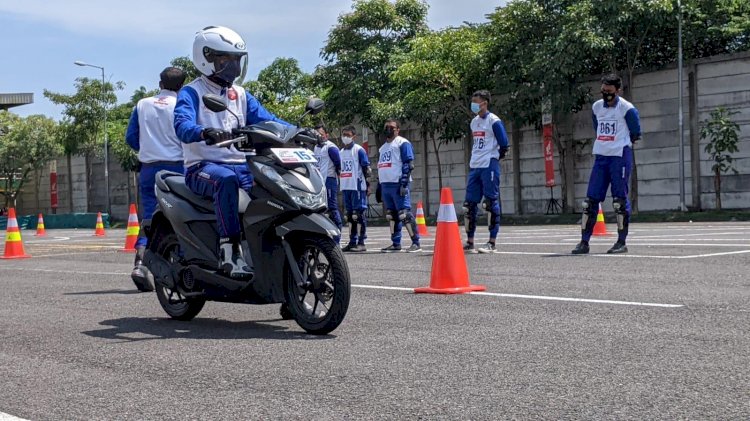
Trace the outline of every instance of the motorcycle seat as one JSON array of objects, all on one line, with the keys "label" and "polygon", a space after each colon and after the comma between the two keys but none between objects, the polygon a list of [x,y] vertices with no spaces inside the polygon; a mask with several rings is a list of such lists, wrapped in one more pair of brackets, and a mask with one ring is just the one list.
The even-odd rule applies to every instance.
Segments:
[{"label": "motorcycle seat", "polygon": [[[175,172],[165,171],[159,171],[156,185],[163,184],[157,181],[162,181],[165,184],[169,191],[186,200],[200,209],[209,212],[215,212],[213,201],[204,198],[192,192],[185,182],[185,177],[181,174]],[[249,194],[244,189],[239,189],[238,212],[240,215],[245,211],[250,202]]]}]

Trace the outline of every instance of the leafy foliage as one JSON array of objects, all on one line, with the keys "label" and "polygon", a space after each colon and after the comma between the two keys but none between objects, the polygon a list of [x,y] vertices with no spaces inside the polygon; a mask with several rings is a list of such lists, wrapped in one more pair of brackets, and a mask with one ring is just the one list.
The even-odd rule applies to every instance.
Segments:
[{"label": "leafy foliage", "polygon": [[712,169],[714,176],[716,200],[716,205],[717,209],[721,209],[721,174],[732,170],[736,175],[737,171],[733,166],[733,158],[731,154],[738,152],[739,133],[740,129],[738,124],[730,119],[732,115],[738,114],[738,111],[730,111],[723,107],[719,107],[711,112],[709,119],[702,122],[700,132],[701,139],[706,139],[709,141],[705,147],[705,152],[709,154],[713,162]]},{"label": "leafy foliage", "polygon": [[53,119],[40,115],[33,115],[23,118],[7,111],[0,111],[0,178],[3,182],[2,193],[5,198],[5,206],[13,206],[15,199],[32,171],[40,169],[48,162],[56,158],[63,151],[58,138],[58,125]]},{"label": "leafy foliage", "polygon": [[315,82],[320,86],[330,88],[325,98],[330,117],[341,124],[347,124],[357,119],[377,133],[384,120],[381,108],[373,109],[373,105],[391,102],[391,94],[396,89],[389,76],[396,68],[398,56],[408,51],[410,46],[408,41],[427,31],[426,18],[428,6],[423,0],[397,0],[393,2],[385,0],[355,0],[352,7],[352,12],[340,15],[337,24],[331,31],[321,54],[326,63],[318,68],[315,75]]}]

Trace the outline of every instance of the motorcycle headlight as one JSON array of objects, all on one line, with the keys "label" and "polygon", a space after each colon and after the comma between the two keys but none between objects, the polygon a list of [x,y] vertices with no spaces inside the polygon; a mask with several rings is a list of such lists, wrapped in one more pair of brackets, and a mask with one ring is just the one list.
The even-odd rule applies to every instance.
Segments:
[{"label": "motorcycle headlight", "polygon": [[261,173],[279,185],[292,199],[298,206],[311,210],[316,210],[327,205],[327,192],[324,186],[318,194],[301,191],[293,187],[283,179],[281,175],[273,168],[264,164],[256,163],[256,165],[260,167]]}]

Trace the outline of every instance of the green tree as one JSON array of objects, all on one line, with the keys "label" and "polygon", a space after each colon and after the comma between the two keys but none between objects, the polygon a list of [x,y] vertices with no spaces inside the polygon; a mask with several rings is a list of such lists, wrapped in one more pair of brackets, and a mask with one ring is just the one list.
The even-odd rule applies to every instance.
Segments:
[{"label": "green tree", "polygon": [[472,93],[480,88],[490,88],[488,53],[485,28],[473,26],[464,26],[421,35],[412,40],[409,52],[400,57],[398,66],[391,76],[392,84],[398,88],[395,93],[400,100],[393,100],[385,103],[400,104],[404,117],[418,125],[425,140],[431,139],[438,167],[438,180],[440,189],[443,184],[439,148],[446,142],[467,138],[468,122],[474,117],[469,107]]},{"label": "green tree", "polygon": [[193,80],[201,76],[200,72],[193,63],[191,58],[187,56],[181,56],[173,59],[170,64],[175,67],[183,70],[186,74],[186,84]]},{"label": "green tree", "polygon": [[[115,92],[124,88],[124,82],[105,82],[102,86],[102,81],[96,79],[82,78],[77,78],[75,84],[75,94],[65,94],[44,90],[44,96],[57,105],[63,105],[63,126],[60,138],[67,161],[69,187],[68,191],[71,210],[73,210],[72,189],[72,173],[71,156],[76,155],[82,155],[86,157],[88,162],[92,156],[103,156],[103,132],[102,127],[105,111],[115,105],[117,101]],[[92,167],[88,164],[87,190],[91,191]],[[89,193],[88,198],[93,197]]]},{"label": "green tree", "polygon": [[[394,88],[389,76],[396,68],[396,57],[409,50],[409,40],[427,31],[426,19],[428,7],[424,1],[418,0],[355,0],[350,13],[340,15],[320,54],[326,63],[319,67],[314,76],[315,82],[326,90],[327,116],[338,124],[349,124],[357,119],[376,133],[381,133],[383,119],[374,115],[371,100],[386,102],[388,95]],[[383,139],[378,135],[376,139],[379,146]]]},{"label": "green tree", "polygon": [[712,169],[714,173],[714,182],[716,202],[716,209],[720,211],[722,207],[721,200],[721,174],[731,170],[737,175],[737,171],[733,166],[733,158],[731,154],[738,152],[738,146],[740,129],[738,124],[731,119],[732,115],[738,114],[738,111],[730,111],[723,107],[719,107],[711,112],[710,118],[702,122],[701,126],[700,135],[701,139],[707,139],[708,143],[705,147],[705,152],[709,154],[713,162]]},{"label": "green tree", "polygon": [[50,118],[40,115],[33,115],[23,118],[7,111],[0,111],[0,179],[4,181],[2,193],[5,199],[5,207],[15,207],[18,194],[28,180],[31,172],[42,169],[44,165],[58,156],[62,149],[57,137],[57,123]]},{"label": "green tree", "polygon": [[516,0],[490,14],[487,40],[489,65],[492,69],[493,91],[498,94],[498,108],[513,122],[514,142],[519,141],[521,127],[528,125],[541,127],[541,105],[544,98],[551,100],[556,130],[554,138],[558,153],[563,195],[563,206],[566,212],[573,212],[573,158],[577,150],[571,138],[565,138],[561,132],[561,125],[569,114],[580,111],[589,100],[589,89],[579,81],[582,77],[600,72],[601,66],[596,56],[592,56],[582,38],[589,35],[582,30],[594,23],[589,16],[570,11],[579,0]]},{"label": "green tree", "polygon": [[[297,60],[292,58],[277,58],[268,66],[260,71],[256,80],[246,82],[243,86],[261,102],[263,106],[280,118],[292,123],[297,123],[300,116],[304,113],[304,109],[309,97],[314,95],[314,89],[311,83],[311,76],[300,69]],[[313,122],[312,118],[306,117],[302,123],[309,125]],[[317,115],[315,120],[322,119],[324,115]]]}]

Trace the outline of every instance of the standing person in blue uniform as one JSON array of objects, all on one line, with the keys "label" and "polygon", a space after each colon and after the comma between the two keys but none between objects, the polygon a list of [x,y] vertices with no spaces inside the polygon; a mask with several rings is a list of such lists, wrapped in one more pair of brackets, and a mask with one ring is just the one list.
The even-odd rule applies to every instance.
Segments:
[{"label": "standing person in blue uniform", "polygon": [[350,232],[349,243],[341,250],[345,252],[363,252],[367,250],[365,245],[367,220],[365,214],[369,184],[368,180],[371,172],[369,159],[363,147],[355,143],[356,130],[352,125],[342,128],[342,139],[343,146],[340,151],[341,162],[340,185],[343,194],[344,206],[346,213],[346,218],[350,225]]},{"label": "standing person in blue uniform", "polygon": [[[326,129],[322,124],[315,127],[320,135],[318,142],[313,151],[317,161],[317,165],[322,175],[325,179],[325,186],[327,190],[327,205],[329,218],[341,231],[342,225],[342,220],[338,205],[338,194],[339,190],[338,177],[341,170],[341,161],[338,147],[333,142],[328,139],[328,133]],[[335,236],[334,241],[339,242],[341,236]]]},{"label": "standing person in blue uniform", "polygon": [[[240,85],[247,68],[247,52],[245,42],[235,31],[224,27],[210,26],[197,32],[193,44],[192,62],[202,75],[187,85],[178,93],[174,120],[176,134],[184,144],[184,156],[186,171],[186,183],[190,190],[202,197],[213,200],[216,211],[218,230],[220,236],[218,268],[231,277],[249,281],[253,275],[252,266],[247,263],[240,248],[241,228],[238,213],[239,189],[249,190],[252,185],[252,175],[247,167],[245,154],[234,147],[215,147],[215,143],[232,138],[231,130],[239,126],[271,121],[291,126],[265,109],[254,96],[244,90]],[[215,113],[202,106],[201,97],[209,93],[223,97],[229,109],[239,117],[239,122],[227,111]]]},{"label": "standing person in blue uniform", "polygon": [[470,126],[473,137],[473,142],[465,200],[463,206],[465,225],[467,240],[463,250],[472,253],[477,252],[474,243],[474,238],[478,213],[478,205],[483,196],[482,206],[488,217],[489,241],[478,249],[480,253],[496,253],[496,240],[499,230],[501,215],[500,190],[500,167],[499,160],[504,158],[509,148],[506,131],[500,118],[488,110],[489,103],[491,98],[489,91],[480,89],[473,94],[470,106],[473,113],[477,114],[471,121]]},{"label": "standing person in blue uniform", "polygon": [[[177,95],[184,83],[186,76],[183,70],[173,67],[167,67],[160,74],[160,91],[157,95],[139,100],[131,115],[125,137],[127,144],[137,152],[140,165],[139,187],[143,211],[142,220],[150,220],[157,206],[154,188],[156,172],[163,170],[184,173],[182,144],[174,131],[174,111]],[[147,285],[146,276],[146,269],[143,265],[143,257],[147,242],[147,238],[141,234],[135,245],[136,250],[135,265],[130,277],[138,285]]]},{"label": "standing person in blue uniform", "polygon": [[589,254],[589,241],[594,229],[600,204],[606,197],[607,190],[611,185],[611,193],[618,226],[618,240],[606,253],[627,253],[626,241],[630,217],[630,203],[628,199],[629,179],[633,163],[632,147],[641,136],[639,116],[637,109],[629,102],[618,95],[621,85],[621,78],[613,73],[602,78],[601,92],[602,98],[594,103],[592,109],[593,126],[596,136],[592,152],[595,157],[594,164],[590,175],[586,198],[583,202],[582,231],[581,242],[572,250],[573,254]]},{"label": "standing person in blue uniform", "polygon": [[400,252],[402,224],[406,226],[407,231],[411,238],[412,244],[406,252],[421,252],[420,239],[416,225],[416,220],[411,211],[410,194],[411,172],[413,168],[414,153],[411,143],[406,139],[400,136],[400,122],[395,119],[388,119],[383,126],[387,141],[379,148],[378,174],[379,180],[378,189],[386,210],[386,218],[389,222],[392,244],[382,249],[381,252]]}]

